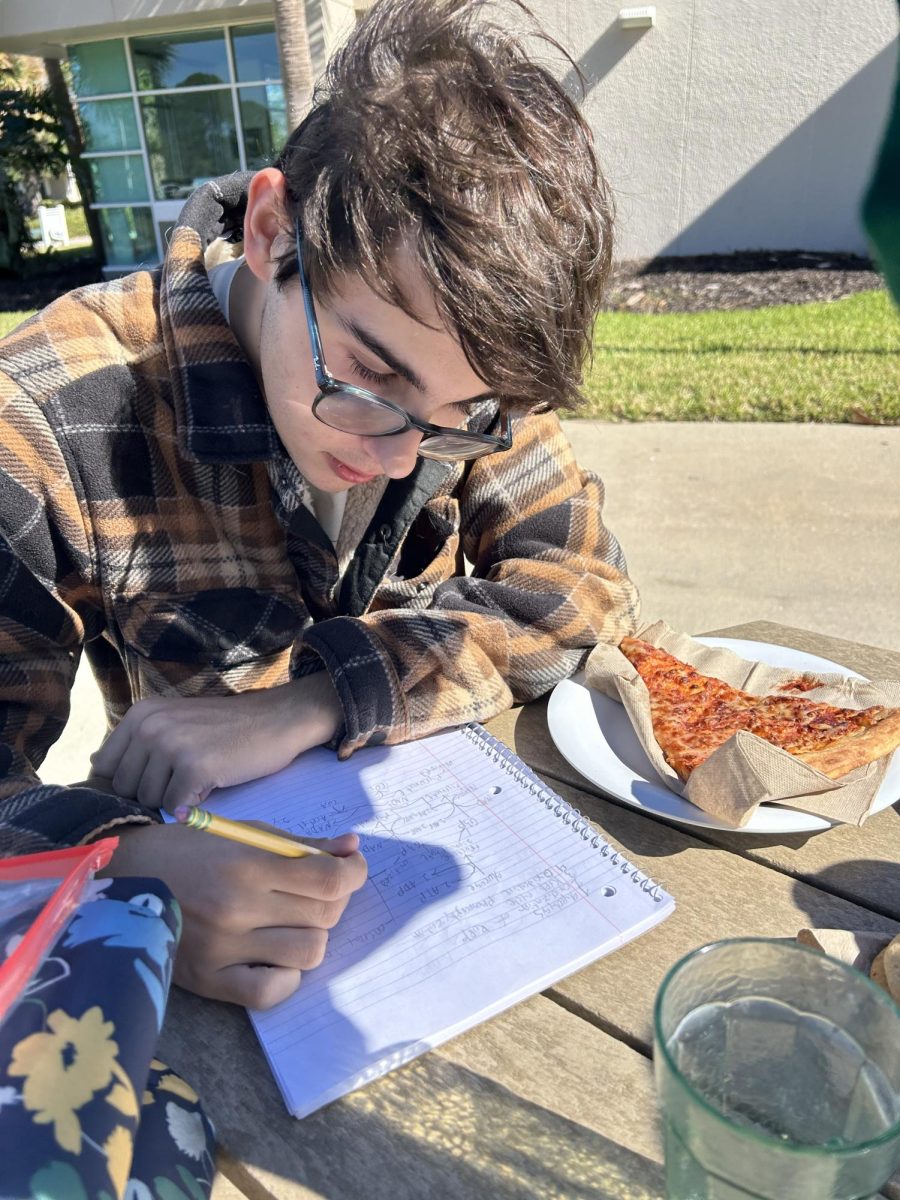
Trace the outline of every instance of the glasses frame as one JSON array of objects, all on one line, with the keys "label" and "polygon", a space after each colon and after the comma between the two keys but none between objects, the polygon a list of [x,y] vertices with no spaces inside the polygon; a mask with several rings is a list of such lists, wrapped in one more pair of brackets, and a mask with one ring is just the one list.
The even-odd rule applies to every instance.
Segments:
[{"label": "glasses frame", "polygon": [[[333,376],[326,365],[311,290],[303,264],[302,246],[303,240],[299,222],[295,221],[296,254],[299,279],[312,355],[316,383],[319,390],[312,404],[312,414],[328,428],[338,429],[318,414],[319,405],[329,396],[337,392],[348,393],[377,404],[397,415],[403,423],[401,428],[381,433],[357,434],[366,437],[390,437],[415,429],[424,435],[417,452],[420,456],[444,461],[474,459],[490,453],[510,450],[512,443],[511,421],[507,413],[502,414],[501,435],[495,435],[467,431],[457,428],[440,426],[415,419],[403,408],[366,388],[345,382]],[[437,436],[461,437],[484,446],[485,450],[472,453],[429,455],[427,445],[428,439]],[[355,433],[352,429],[339,432]]]}]

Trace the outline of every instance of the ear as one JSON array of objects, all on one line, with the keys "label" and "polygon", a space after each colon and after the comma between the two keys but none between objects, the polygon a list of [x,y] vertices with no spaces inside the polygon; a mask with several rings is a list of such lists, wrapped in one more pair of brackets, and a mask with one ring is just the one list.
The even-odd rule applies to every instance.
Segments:
[{"label": "ear", "polygon": [[276,240],[284,237],[284,199],[286,183],[284,175],[276,168],[265,168],[255,173],[250,182],[244,225],[244,237],[243,250],[247,265],[256,277],[267,283],[272,279],[275,269],[275,251],[281,249],[281,245],[274,247]]}]

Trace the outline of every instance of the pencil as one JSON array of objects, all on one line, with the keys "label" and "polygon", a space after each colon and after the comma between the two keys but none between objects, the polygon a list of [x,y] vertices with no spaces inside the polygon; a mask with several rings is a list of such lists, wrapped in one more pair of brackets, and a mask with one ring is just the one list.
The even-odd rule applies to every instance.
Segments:
[{"label": "pencil", "polygon": [[215,834],[280,856],[296,858],[311,856],[331,856],[324,850],[253,826],[219,816],[199,807],[178,806],[173,813],[179,823]]}]

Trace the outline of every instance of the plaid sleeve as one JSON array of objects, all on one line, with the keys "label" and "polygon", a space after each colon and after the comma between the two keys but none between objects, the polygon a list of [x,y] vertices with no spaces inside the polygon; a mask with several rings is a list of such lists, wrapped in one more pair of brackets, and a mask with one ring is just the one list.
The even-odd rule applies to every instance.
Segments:
[{"label": "plaid sleeve", "polygon": [[70,692],[88,623],[98,623],[102,609],[92,577],[92,553],[80,506],[78,488],[72,483],[63,454],[41,410],[5,375],[0,372],[0,854],[25,853],[50,846],[81,842],[123,821],[150,821],[136,805],[86,787],[42,786],[35,772],[68,719]]},{"label": "plaid sleeve", "polygon": [[516,421],[513,449],[474,462],[459,498],[459,526],[462,548],[474,567],[471,576],[452,573],[435,589],[428,607],[376,608],[361,619],[339,617],[314,626],[304,639],[322,658],[333,679],[344,707],[346,726],[339,753],[346,756],[361,745],[406,740],[467,721],[486,720],[507,707],[536,698],[579,668],[587,652],[600,641],[616,642],[636,629],[640,603],[617,541],[602,522],[603,485],[596,476],[580,469],[555,415],[546,414]]}]

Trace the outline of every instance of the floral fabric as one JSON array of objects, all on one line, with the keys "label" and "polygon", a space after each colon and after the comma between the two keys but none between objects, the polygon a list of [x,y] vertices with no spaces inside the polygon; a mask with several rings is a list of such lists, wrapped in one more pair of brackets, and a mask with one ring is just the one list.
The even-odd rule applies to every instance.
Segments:
[{"label": "floral fabric", "polygon": [[154,1057],[182,924],[177,902],[157,879],[96,880],[23,995],[0,1027],[0,1197],[27,1200],[208,1200],[213,1176],[214,1133],[193,1089]]}]

